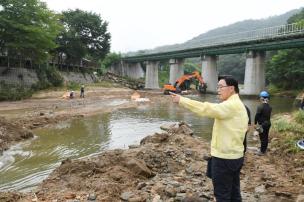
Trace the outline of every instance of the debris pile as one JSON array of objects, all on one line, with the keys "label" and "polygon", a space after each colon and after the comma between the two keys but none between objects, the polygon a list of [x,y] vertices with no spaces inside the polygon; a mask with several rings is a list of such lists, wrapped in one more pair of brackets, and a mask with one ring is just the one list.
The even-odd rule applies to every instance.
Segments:
[{"label": "debris pile", "polygon": [[143,89],[145,85],[143,81],[137,79],[137,80],[123,77],[110,72],[107,72],[104,76],[105,79],[110,80],[116,83],[120,83],[119,84],[128,88],[136,90]]}]

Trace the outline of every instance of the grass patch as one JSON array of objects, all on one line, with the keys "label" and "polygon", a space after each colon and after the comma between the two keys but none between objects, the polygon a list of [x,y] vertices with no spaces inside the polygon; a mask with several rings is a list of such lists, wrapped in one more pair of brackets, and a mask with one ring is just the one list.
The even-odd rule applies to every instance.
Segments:
[{"label": "grass patch", "polygon": [[272,145],[276,148],[278,149],[285,154],[295,154],[300,152],[304,152],[304,151],[297,147],[296,144],[297,141],[304,138],[304,112],[302,111],[298,111],[288,115],[276,115],[272,120],[274,133],[274,137],[273,137],[275,141],[272,141]]},{"label": "grass patch", "polygon": [[304,124],[304,110],[303,110],[296,112],[294,116],[295,116],[295,121],[300,124]]},{"label": "grass patch", "polygon": [[159,71],[159,84],[160,88],[163,88],[164,84],[170,83],[169,82],[169,71]]},{"label": "grass patch", "polygon": [[66,85],[67,90],[72,90],[77,91],[75,90],[80,90],[81,86],[82,85],[76,82],[71,81],[73,82],[68,82]]},{"label": "grass patch", "polygon": [[297,97],[297,96],[300,92],[300,90],[286,90],[278,87],[272,84],[270,84],[267,88],[268,92],[272,95],[276,96],[291,97]]},{"label": "grass patch", "polygon": [[0,85],[0,101],[9,101],[7,100],[13,101],[20,100],[26,98],[30,98],[34,92],[34,90],[30,88],[26,87],[22,85],[10,85],[6,84],[3,82],[1,82]]}]

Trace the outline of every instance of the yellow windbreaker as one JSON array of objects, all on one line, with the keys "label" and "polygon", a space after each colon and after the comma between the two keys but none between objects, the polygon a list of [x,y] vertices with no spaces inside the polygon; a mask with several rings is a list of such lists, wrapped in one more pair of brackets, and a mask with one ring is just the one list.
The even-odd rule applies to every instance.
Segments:
[{"label": "yellow windbreaker", "polygon": [[211,155],[215,157],[226,159],[237,159],[243,157],[243,153],[244,149],[243,143],[247,129],[248,125],[248,116],[244,105],[240,99],[238,94],[234,94],[225,101],[221,103],[215,103],[203,102],[195,101],[185,97],[181,97],[179,104],[192,111],[202,116],[210,117],[215,119],[213,127],[212,137],[211,144]]}]

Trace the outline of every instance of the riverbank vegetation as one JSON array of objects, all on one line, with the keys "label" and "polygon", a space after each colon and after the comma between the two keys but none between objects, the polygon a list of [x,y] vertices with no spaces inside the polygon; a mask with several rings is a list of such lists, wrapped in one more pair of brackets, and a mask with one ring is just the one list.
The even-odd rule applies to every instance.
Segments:
[{"label": "riverbank vegetation", "polygon": [[[8,68],[30,68],[35,70],[39,81],[35,84],[31,86],[25,86],[16,82],[16,84],[0,83],[0,101],[5,100],[18,100],[30,97],[34,91],[50,88],[62,87],[64,83],[63,78],[59,71],[83,71],[92,73],[99,68],[102,61],[110,51],[110,42],[111,36],[108,30],[108,22],[102,19],[98,14],[77,9],[73,10],[64,11],[60,13],[56,13],[47,8],[47,4],[39,0],[25,0],[21,1],[11,0],[5,0],[1,2],[0,17],[0,57],[0,66]],[[0,72],[1,76],[6,77],[5,72]]]},{"label": "riverbank vegetation", "polygon": [[289,114],[280,114],[273,117],[272,121],[273,125],[272,130],[273,130],[271,144],[274,151],[278,156],[286,157],[298,166],[304,166],[304,159],[300,157],[303,156],[303,151],[296,145],[297,141],[298,141],[304,138],[304,110],[300,110]]}]

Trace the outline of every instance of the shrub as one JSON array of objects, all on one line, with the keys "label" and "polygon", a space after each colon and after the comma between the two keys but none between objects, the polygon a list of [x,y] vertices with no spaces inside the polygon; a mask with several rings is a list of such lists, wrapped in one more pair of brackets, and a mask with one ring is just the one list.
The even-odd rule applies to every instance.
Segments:
[{"label": "shrub", "polygon": [[1,82],[0,85],[0,101],[12,100],[13,101],[31,97],[34,91],[30,88],[25,87],[22,85],[9,85],[4,83],[6,82]]},{"label": "shrub", "polygon": [[300,124],[304,124],[304,111],[303,110],[299,110],[301,111],[296,112],[294,116],[295,116],[295,118],[296,122]]}]

